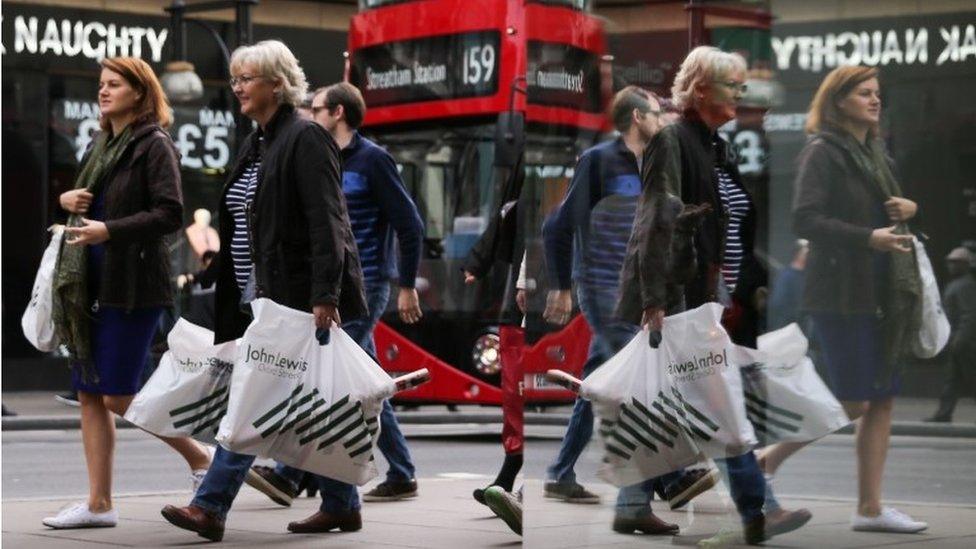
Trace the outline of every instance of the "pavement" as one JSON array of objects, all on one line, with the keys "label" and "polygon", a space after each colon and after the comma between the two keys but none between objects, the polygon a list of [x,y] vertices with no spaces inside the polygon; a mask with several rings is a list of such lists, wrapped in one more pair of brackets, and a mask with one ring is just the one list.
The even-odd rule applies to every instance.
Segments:
[{"label": "pavement", "polygon": [[[421,478],[419,498],[394,503],[364,503],[364,527],[360,532],[298,535],[285,532],[287,523],[313,514],[318,500],[300,497],[291,508],[280,508],[249,488],[242,490],[228,520],[222,547],[310,547],[351,548],[374,547],[401,548],[499,548],[523,546],[523,541],[470,496],[472,490],[483,485],[488,477],[457,475],[453,478]],[[573,505],[542,498],[542,481],[530,480],[525,483],[525,546],[540,549],[561,549],[581,547],[648,547],[693,546],[718,532],[730,532],[723,544],[709,546],[737,547],[736,519],[726,491],[720,487],[701,496],[680,512],[664,511],[659,503],[655,511],[665,520],[681,525],[680,536],[660,537],[615,534],[610,528],[614,487],[597,483],[590,487],[604,498],[601,505]],[[157,547],[192,546],[206,542],[200,537],[169,525],[158,513],[163,505],[186,503],[191,494],[186,490],[161,494],[133,494],[116,497],[115,504],[121,517],[117,528],[77,530],[51,530],[40,524],[40,519],[74,500],[63,498],[3,501],[2,513],[4,548],[52,548]],[[897,547],[968,548],[976,546],[976,505],[920,504],[900,503],[897,508],[931,525],[920,535],[852,532],[847,525],[854,502],[837,498],[816,498],[781,495],[780,500],[788,508],[806,507],[813,512],[813,520],[800,530],[767,541],[766,547],[840,548]]]},{"label": "pavement", "polygon": [[[541,482],[530,482],[526,484],[525,503],[526,513],[525,546],[535,549],[562,549],[584,547],[636,548],[684,546],[743,547],[737,528],[738,520],[726,490],[721,486],[700,496],[684,510],[672,512],[659,502],[654,503],[655,512],[662,520],[678,524],[682,530],[678,536],[668,537],[621,535],[610,530],[616,489],[606,484],[592,483],[587,487],[602,496],[600,505],[574,505],[543,498]],[[812,520],[801,529],[775,538],[765,543],[766,547],[814,548],[927,547],[943,549],[976,547],[976,505],[892,503],[900,510],[929,523],[929,529],[919,534],[900,534],[853,532],[848,526],[854,502],[839,498],[812,498],[777,494],[785,509],[808,508],[813,514]],[[718,532],[730,532],[723,544],[698,544]]]},{"label": "pavement", "polygon": [[[962,399],[958,402],[952,423],[924,423],[921,419],[932,415],[939,405],[936,398],[899,397],[895,404],[892,431],[893,436],[919,436],[976,438],[976,402],[972,399]],[[53,400],[54,393],[44,391],[2,392],[2,402],[7,408],[16,412],[17,416],[2,418],[2,431],[24,430],[76,429],[80,428],[79,410]],[[464,405],[457,407],[457,411],[447,411],[443,405],[429,405],[416,410],[398,412],[398,420],[405,425],[449,426],[455,425],[492,427],[491,431],[500,430],[502,416],[499,408]],[[526,435],[547,438],[562,431],[550,427],[563,427],[567,424],[571,410],[571,406],[551,406],[542,411],[534,411],[530,406],[525,413]],[[132,426],[120,419],[117,426],[124,428]],[[849,426],[840,433],[852,432]]]},{"label": "pavement", "polygon": [[[470,493],[490,480],[479,475],[467,475],[467,478],[425,478],[419,480],[420,496],[415,499],[389,503],[365,503],[363,510],[364,527],[360,532],[319,534],[290,534],[286,529],[288,522],[304,519],[317,511],[318,498],[298,498],[289,509],[278,507],[263,495],[249,488],[242,489],[228,518],[222,547],[273,547],[388,548],[449,548],[474,547],[497,548],[521,546],[521,538],[513,532],[487,508],[473,500]],[[120,514],[119,526],[112,528],[53,530],[42,525],[40,521],[76,499],[4,500],[2,508],[2,540],[4,548],[53,548],[158,547],[192,546],[208,542],[192,533],[172,526],[159,514],[165,504],[187,504],[191,498],[189,490],[169,493],[117,496],[114,503]]]}]

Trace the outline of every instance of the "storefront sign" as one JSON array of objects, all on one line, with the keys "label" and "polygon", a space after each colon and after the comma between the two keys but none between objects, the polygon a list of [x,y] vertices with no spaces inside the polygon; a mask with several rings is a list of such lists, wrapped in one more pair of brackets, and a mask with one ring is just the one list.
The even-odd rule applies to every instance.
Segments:
[{"label": "storefront sign", "polygon": [[[163,49],[168,33],[167,28],[155,28],[151,26],[133,26],[95,21],[85,21],[68,18],[41,17],[18,15],[13,18],[12,29],[8,29],[5,21],[1,51],[5,56],[11,46],[13,53],[31,55],[48,55],[68,57],[82,57],[94,60],[100,60],[106,57],[125,56],[139,57],[157,63],[163,60]],[[12,46],[7,43],[11,38],[12,31]]]},{"label": "storefront sign", "polygon": [[[845,21],[830,25],[830,32],[777,32],[772,41],[776,69],[783,71],[795,70],[816,73],[827,71],[841,65],[894,66],[940,66],[976,62],[976,13],[958,16],[944,16],[936,18],[927,24],[915,18],[895,18]],[[790,30],[801,25],[789,25]]]},{"label": "storefront sign", "polygon": [[437,36],[387,43],[359,49],[352,56],[351,82],[362,90],[366,102],[370,107],[436,100],[445,100],[494,95],[498,88],[498,77],[500,62],[500,32],[493,30]]}]

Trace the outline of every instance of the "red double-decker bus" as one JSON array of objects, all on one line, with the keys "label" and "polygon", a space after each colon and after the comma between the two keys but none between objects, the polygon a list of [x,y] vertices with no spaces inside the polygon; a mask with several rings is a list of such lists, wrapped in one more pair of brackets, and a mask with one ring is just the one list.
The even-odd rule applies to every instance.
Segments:
[{"label": "red double-decker bus", "polygon": [[501,188],[513,167],[496,165],[496,127],[516,113],[524,120],[525,189],[531,207],[527,217],[527,268],[530,293],[529,340],[525,356],[525,397],[528,404],[564,403],[575,399],[571,392],[545,383],[542,373],[555,367],[579,376],[589,343],[589,332],[581,316],[562,329],[549,328],[540,318],[544,295],[540,229],[543,219],[563,198],[579,152],[607,129],[604,112],[610,89],[606,39],[600,22],[588,12],[586,0],[360,0],[360,11],[352,20],[349,33],[347,79],[362,91],[369,109],[362,129],[395,156],[404,182],[418,206],[427,228],[418,282],[424,317],[417,325],[404,325],[393,310],[387,311],[375,334],[379,362],[387,371],[398,374],[424,367],[432,372],[433,382],[397,396],[400,402],[501,404],[500,367],[497,327],[507,268],[494,269],[492,275],[472,286],[464,285],[461,266],[499,206]]}]

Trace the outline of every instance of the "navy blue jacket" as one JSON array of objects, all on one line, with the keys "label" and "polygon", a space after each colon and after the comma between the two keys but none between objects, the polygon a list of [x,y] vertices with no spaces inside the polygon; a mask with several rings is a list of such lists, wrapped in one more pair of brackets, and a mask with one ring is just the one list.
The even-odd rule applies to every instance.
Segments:
[{"label": "navy blue jacket", "polygon": [[[573,280],[595,287],[616,288],[619,284],[619,278],[636,209],[636,197],[641,193],[641,183],[636,157],[619,137],[587,149],[581,155],[564,201],[543,226],[543,233],[550,288],[566,290],[571,288]],[[619,195],[616,200],[604,200],[613,195]],[[589,246],[591,239],[598,241],[598,245]]]},{"label": "navy blue jacket", "polygon": [[[424,227],[416,206],[404,187],[394,161],[390,154],[370,140],[355,132],[351,141],[341,152],[343,165],[343,189],[359,254],[364,279],[367,284],[382,283],[398,277],[400,287],[413,288],[419,266]],[[396,240],[399,244],[399,266],[396,260]]]}]

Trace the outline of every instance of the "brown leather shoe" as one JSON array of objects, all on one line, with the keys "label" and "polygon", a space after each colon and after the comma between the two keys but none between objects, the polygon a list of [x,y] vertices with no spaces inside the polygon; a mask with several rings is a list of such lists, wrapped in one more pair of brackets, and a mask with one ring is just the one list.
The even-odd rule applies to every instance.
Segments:
[{"label": "brown leather shoe", "polygon": [[222,541],[225,525],[223,521],[201,508],[191,505],[183,508],[167,505],[161,511],[162,516],[172,524],[178,527],[195,532],[200,536],[213,541]]},{"label": "brown leather shoe", "polygon": [[338,514],[332,514],[320,511],[309,517],[303,520],[289,523],[287,527],[288,531],[295,533],[317,533],[328,532],[334,529],[338,529],[345,532],[357,531],[362,528],[362,522],[359,510]]},{"label": "brown leather shoe", "polygon": [[812,519],[812,513],[808,510],[803,508],[792,511],[780,509],[772,513],[766,513],[765,526],[766,534],[770,537],[787,533],[799,529]]},{"label": "brown leather shoe", "polygon": [[812,513],[804,508],[793,511],[778,510],[765,516],[761,516],[749,523],[745,524],[743,532],[746,543],[752,545],[757,545],[775,536],[787,533],[798,529],[807,523],[812,517]]},{"label": "brown leather shoe", "polygon": [[615,532],[626,534],[632,534],[636,532],[653,535],[677,535],[680,527],[676,524],[666,522],[659,518],[649,509],[643,514],[634,518],[626,518],[619,515],[615,516],[612,527]]}]

